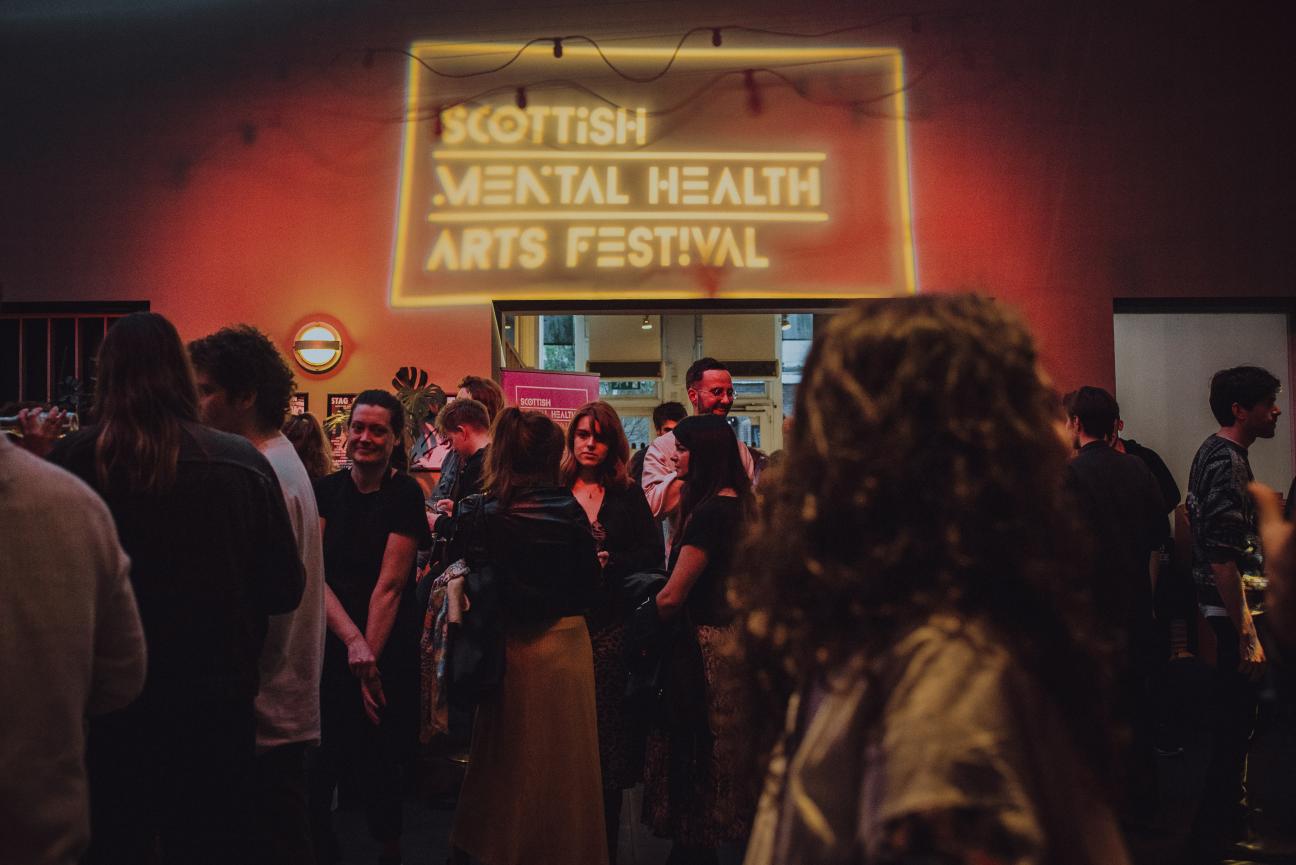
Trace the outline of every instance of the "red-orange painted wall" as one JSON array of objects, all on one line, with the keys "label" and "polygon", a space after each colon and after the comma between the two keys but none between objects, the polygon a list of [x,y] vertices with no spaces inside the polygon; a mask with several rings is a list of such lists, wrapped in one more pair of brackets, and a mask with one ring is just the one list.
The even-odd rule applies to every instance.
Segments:
[{"label": "red-orange painted wall", "polygon": [[[1018,33],[1013,21],[982,23],[960,50],[951,30],[878,34],[882,44],[903,44],[913,74],[933,58],[951,55],[910,94],[912,174],[919,284],[922,291],[982,290],[1022,309],[1037,333],[1046,365],[1060,387],[1113,384],[1112,298],[1292,296],[1289,198],[1269,70],[1268,34],[1196,19],[1167,34],[1165,20],[1084,16],[1044,20],[1045,32]],[[96,94],[61,110],[33,111],[49,128],[19,130],[4,152],[9,167],[0,215],[4,301],[147,299],[190,339],[237,320],[256,324],[287,346],[297,326],[316,312],[342,323],[347,350],[340,368],[305,384],[318,408],[325,393],[385,384],[397,366],[416,363],[447,387],[463,374],[490,370],[490,316],[486,307],[393,311],[386,301],[393,238],[404,68],[402,60],[381,54],[371,68],[359,61],[374,34],[353,33],[346,20],[320,27],[321,56],[343,51],[343,61],[293,64],[276,75],[270,62],[292,39],[226,53],[228,68],[177,82],[150,80],[133,92]],[[388,25],[385,45],[429,35],[421,28]],[[642,33],[674,28],[659,21],[632,25]]]}]

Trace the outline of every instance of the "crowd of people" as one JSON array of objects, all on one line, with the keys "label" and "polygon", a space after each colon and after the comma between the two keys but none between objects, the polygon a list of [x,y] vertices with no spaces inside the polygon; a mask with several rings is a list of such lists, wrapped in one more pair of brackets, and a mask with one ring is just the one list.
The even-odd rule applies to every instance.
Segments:
[{"label": "crowd of people", "polygon": [[[429,423],[448,453],[430,490],[405,471],[405,407],[385,389],[360,392],[346,421],[346,467],[337,468],[317,419],[287,415],[294,377],[269,337],[244,324],[187,344],[160,314],[129,314],[110,328],[99,351],[92,422],[60,438],[60,413],[21,412],[21,438],[0,437],[0,685],[9,707],[0,720],[0,863],[332,863],[343,855],[331,821],[338,802],[359,804],[384,864],[441,854],[402,845],[402,804],[428,747],[466,751],[466,772],[455,783],[450,862],[492,865],[607,865],[617,860],[624,790],[643,784],[641,823],[672,843],[669,864],[690,865],[741,855],[747,863],[1122,863],[1157,805],[1157,693],[1172,642],[1205,622],[1190,648],[1213,665],[1211,765],[1185,856],[1215,863],[1245,834],[1245,762],[1268,648],[1296,643],[1296,541],[1273,492],[1252,486],[1248,448],[1276,432],[1279,379],[1254,366],[1221,370],[1210,383],[1210,406],[1219,424],[1193,459],[1184,506],[1173,476],[1153,450],[1121,437],[1120,406],[1107,390],[1086,386],[1060,397],[1042,372],[1027,327],[1002,305],[971,295],[865,302],[840,312],[814,340],[782,452],[767,460],[740,441],[726,418],[736,397],[730,370],[713,358],[698,359],[685,374],[689,405],[664,403],[652,414],[658,437],[634,455],[612,405],[588,402],[563,430],[545,415],[508,406],[494,381],[469,375]],[[1191,539],[1184,563],[1172,529],[1175,514]]]}]

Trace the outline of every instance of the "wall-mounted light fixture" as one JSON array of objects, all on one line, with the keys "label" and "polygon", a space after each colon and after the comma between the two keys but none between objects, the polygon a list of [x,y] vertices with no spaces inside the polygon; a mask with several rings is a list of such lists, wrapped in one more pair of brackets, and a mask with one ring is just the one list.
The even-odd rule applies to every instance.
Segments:
[{"label": "wall-mounted light fixture", "polygon": [[646,330],[651,330],[653,327],[649,316],[645,314],[641,325],[641,329]]},{"label": "wall-mounted light fixture", "polygon": [[792,326],[788,315],[784,313],[781,317],[781,322],[780,324],[781,330],[786,331],[790,330]]},{"label": "wall-mounted light fixture", "polygon": [[341,359],[343,347],[338,330],[325,322],[316,321],[305,324],[298,332],[293,342],[293,358],[306,371],[314,373],[323,373],[335,367]]}]

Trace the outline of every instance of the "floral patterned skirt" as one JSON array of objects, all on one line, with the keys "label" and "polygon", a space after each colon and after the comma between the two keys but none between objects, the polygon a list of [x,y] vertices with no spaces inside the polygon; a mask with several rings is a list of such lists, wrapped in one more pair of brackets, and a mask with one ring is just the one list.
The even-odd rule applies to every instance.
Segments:
[{"label": "floral patterned skirt", "polygon": [[724,844],[741,842],[749,835],[754,807],[754,795],[735,778],[734,755],[741,753],[743,734],[740,694],[732,662],[723,655],[723,649],[734,636],[734,627],[696,626],[695,631],[702,657],[712,738],[709,757],[704,768],[687,780],[690,802],[677,804],[671,801],[671,779],[671,737],[668,731],[657,729],[648,735],[644,768],[644,799],[643,822],[654,834],[691,847],[714,848]]},{"label": "floral patterned skirt", "polygon": [[633,717],[628,710],[625,697],[628,673],[624,657],[625,625],[620,622],[591,635],[593,651],[599,751],[604,791],[613,792],[633,787],[642,777],[645,725]]}]

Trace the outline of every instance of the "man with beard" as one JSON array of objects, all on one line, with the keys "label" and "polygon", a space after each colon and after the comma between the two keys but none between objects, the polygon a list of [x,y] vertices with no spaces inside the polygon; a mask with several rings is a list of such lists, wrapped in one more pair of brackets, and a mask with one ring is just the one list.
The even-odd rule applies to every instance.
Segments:
[{"label": "man with beard", "polygon": [[[642,485],[652,513],[658,519],[668,519],[678,507],[684,480],[678,477],[676,471],[677,444],[672,431],[658,436],[648,447],[643,466]],[[704,357],[694,362],[686,372],[687,393],[695,415],[713,415],[726,418],[733,405],[735,395],[731,374],[726,366],[714,358]],[[740,439],[738,443],[742,464],[749,478],[754,478],[755,471],[752,453]]]}]

